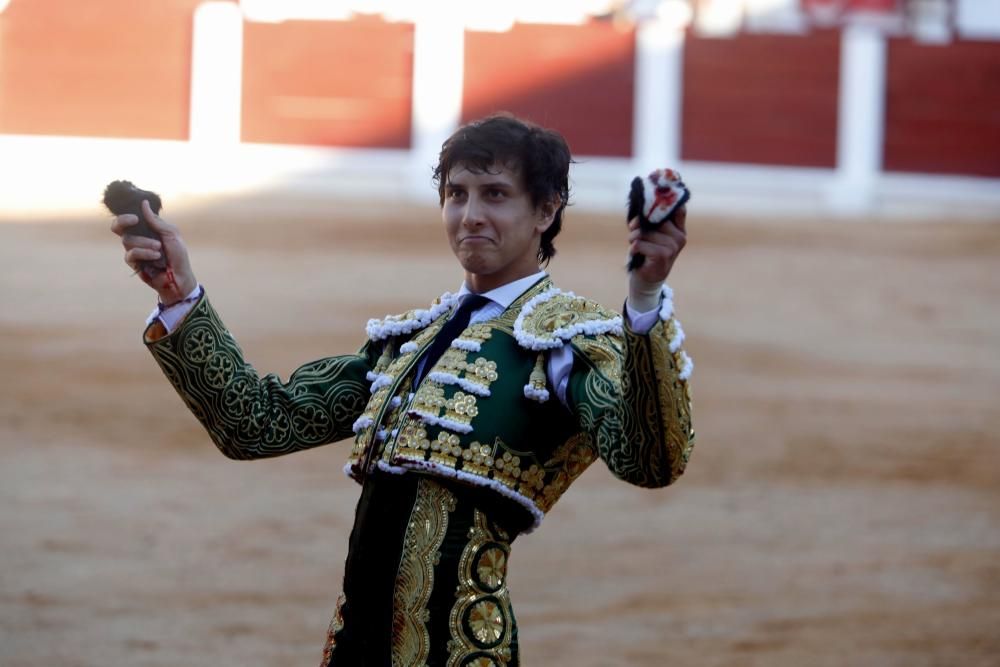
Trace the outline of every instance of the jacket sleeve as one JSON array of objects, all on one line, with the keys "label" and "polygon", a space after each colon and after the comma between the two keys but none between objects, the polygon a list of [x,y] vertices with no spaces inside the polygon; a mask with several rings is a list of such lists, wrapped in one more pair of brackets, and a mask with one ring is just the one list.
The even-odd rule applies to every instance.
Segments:
[{"label": "jacket sleeve", "polygon": [[615,476],[632,484],[644,487],[661,487],[671,484],[684,472],[694,446],[688,378],[691,368],[691,361],[680,347],[684,337],[679,325],[672,317],[665,321],[658,321],[646,335],[639,335],[625,328],[622,336],[605,335],[582,337],[574,340],[574,367],[570,377],[568,400],[580,427]]},{"label": "jacket sleeve", "polygon": [[244,360],[242,351],[204,295],[174,332],[154,340],[156,323],[147,329],[144,338],[148,349],[185,404],[202,424],[220,451],[229,458],[242,460],[272,457],[329,443],[352,435],[352,423],[360,415],[370,396],[367,374],[372,368],[372,345],[366,345],[358,354],[330,357],[309,363],[297,369],[286,384],[274,373],[261,378],[253,367]]}]

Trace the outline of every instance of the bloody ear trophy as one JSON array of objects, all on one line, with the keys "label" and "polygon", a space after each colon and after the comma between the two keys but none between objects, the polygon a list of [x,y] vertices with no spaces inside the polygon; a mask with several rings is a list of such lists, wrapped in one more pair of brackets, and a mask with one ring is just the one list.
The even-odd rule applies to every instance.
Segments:
[{"label": "bloody ear trophy", "polygon": [[[638,216],[640,229],[647,231],[655,229],[667,221],[672,220],[674,215],[690,198],[690,192],[677,171],[670,169],[657,169],[644,178],[637,176],[632,180],[628,200],[627,222]],[[646,257],[640,253],[630,257],[627,267],[627,271],[632,271],[642,266]]]},{"label": "bloody ear trophy", "polygon": [[[147,237],[159,240],[159,236],[149,225],[144,218],[141,208],[141,202],[147,199],[154,214],[159,214],[162,204],[160,197],[156,193],[140,189],[128,180],[116,180],[107,185],[103,197],[103,203],[113,215],[132,214],[138,216],[138,223],[129,230],[129,234]],[[167,268],[167,262],[165,256],[161,255],[158,259],[139,262],[139,269],[148,275],[153,276]]]}]

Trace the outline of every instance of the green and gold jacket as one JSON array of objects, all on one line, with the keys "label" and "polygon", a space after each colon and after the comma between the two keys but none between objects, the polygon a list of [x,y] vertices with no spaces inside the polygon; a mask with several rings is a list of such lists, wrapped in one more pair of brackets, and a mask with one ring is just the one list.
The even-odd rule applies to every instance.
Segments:
[{"label": "green and gold jacket", "polygon": [[[499,317],[467,327],[413,391],[412,384],[417,362],[457,304],[457,295],[445,294],[427,308],[368,322],[368,340],[357,354],[331,357],[300,366],[285,383],[276,375],[259,376],[204,296],[173,333],[158,338],[152,326],[144,338],[157,363],[223,454],[233,459],[254,459],[280,455],[354,436],[354,444],[344,471],[358,481],[375,469],[394,474],[415,472],[451,478],[494,491],[525,508],[537,525],[571,483],[599,457],[618,478],[642,487],[663,487],[682,475],[694,445],[688,379],[693,365],[681,347],[685,335],[673,314],[672,294],[665,285],[659,320],[645,336],[630,331],[619,316],[590,301],[557,289],[546,276],[520,296]],[[574,359],[564,404],[546,386],[546,362],[548,351],[570,345]]]}]

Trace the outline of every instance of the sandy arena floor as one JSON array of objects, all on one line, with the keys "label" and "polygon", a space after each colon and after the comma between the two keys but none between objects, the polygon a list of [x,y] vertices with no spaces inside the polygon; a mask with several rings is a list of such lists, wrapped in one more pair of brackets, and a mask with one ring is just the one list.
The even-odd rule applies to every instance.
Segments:
[{"label": "sandy arena floor", "polygon": [[[673,488],[652,492],[623,485],[596,463],[561,501],[539,531],[516,542],[510,579],[526,665],[597,666],[940,666],[1000,665],[1000,224],[860,224],[703,219],[692,209],[689,244],[671,279],[696,366],[693,382],[698,443],[688,474]],[[138,338],[153,297],[122,263],[120,248],[97,210],[89,221],[0,225],[0,621],[0,665],[211,667],[222,664],[284,667],[316,664],[340,582],[357,487],[341,474],[345,443],[270,461],[236,463],[223,459],[162,377]],[[170,218],[185,229],[199,277],[257,369],[287,376],[300,362],[356,348],[367,318],[422,305],[460,282],[434,209],[411,211],[405,220],[376,219],[349,206],[193,208]],[[571,212],[552,271],[561,285],[617,308],[623,296],[621,224]]]}]

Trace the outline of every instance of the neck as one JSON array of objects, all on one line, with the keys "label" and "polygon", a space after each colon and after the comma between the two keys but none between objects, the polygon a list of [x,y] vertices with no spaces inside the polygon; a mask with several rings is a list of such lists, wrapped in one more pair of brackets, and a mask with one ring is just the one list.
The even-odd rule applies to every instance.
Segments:
[{"label": "neck", "polygon": [[503,286],[510,283],[537,273],[542,269],[536,265],[529,268],[528,267],[516,272],[489,274],[491,275],[477,274],[466,271],[465,281],[470,291],[477,294],[482,294]]}]

